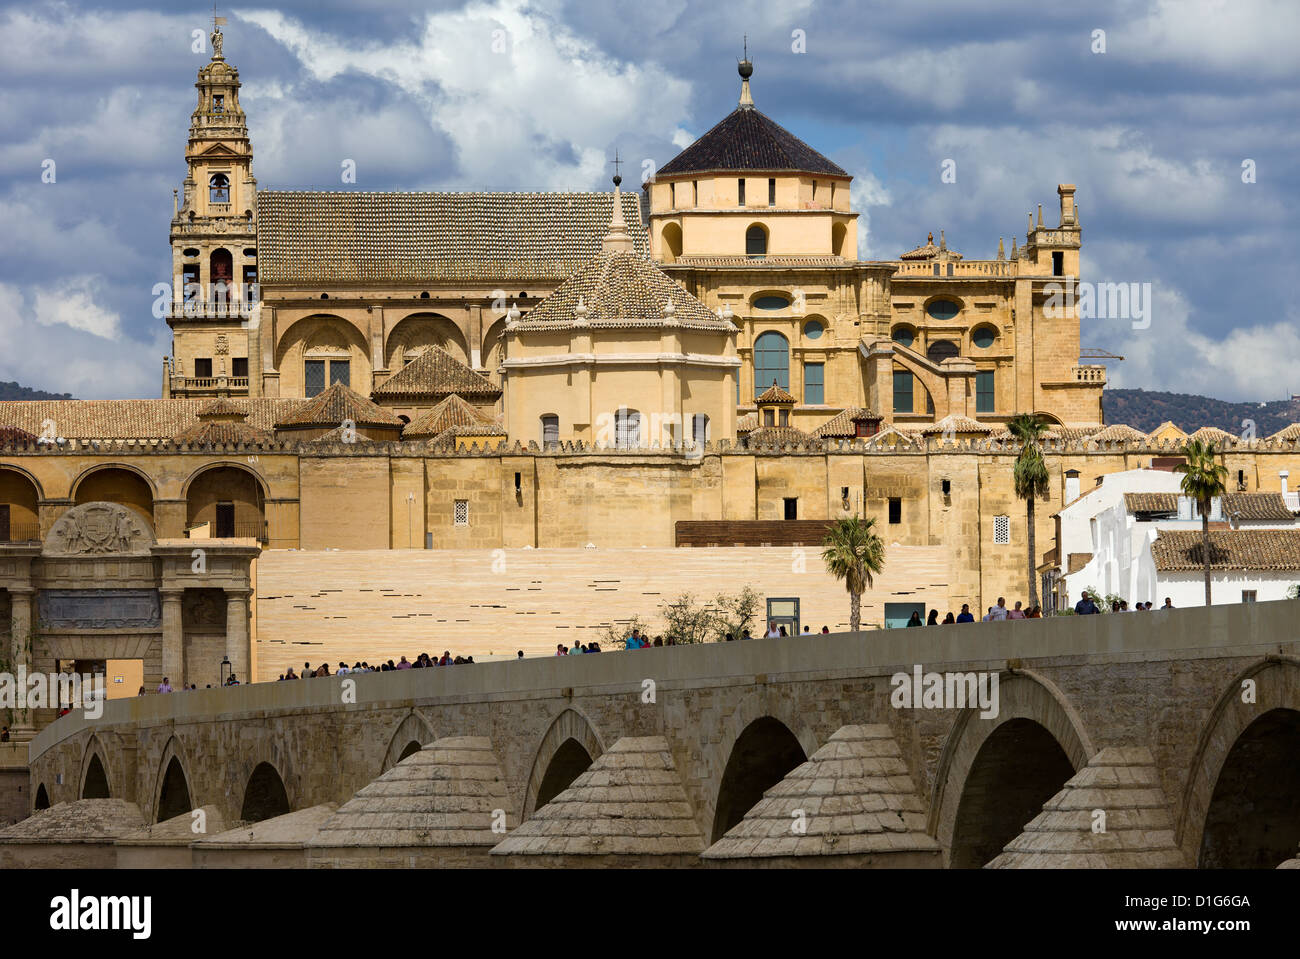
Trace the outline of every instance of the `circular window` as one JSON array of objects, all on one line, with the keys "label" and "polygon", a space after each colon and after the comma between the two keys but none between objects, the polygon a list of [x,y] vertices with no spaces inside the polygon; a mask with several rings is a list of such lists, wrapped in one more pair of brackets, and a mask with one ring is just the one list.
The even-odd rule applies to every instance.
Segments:
[{"label": "circular window", "polygon": [[931,302],[927,307],[927,314],[932,318],[938,320],[950,320],[957,316],[960,311],[960,305],[952,300],[940,299]]},{"label": "circular window", "polygon": [[805,336],[811,339],[816,339],[821,337],[824,331],[822,323],[816,320],[810,320],[805,325],[804,330]]},{"label": "circular window", "polygon": [[972,336],[972,341],[975,346],[982,349],[988,348],[992,346],[996,338],[996,332],[992,327],[986,326],[982,326],[973,331]]},{"label": "circular window", "polygon": [[906,347],[910,347],[913,343],[915,339],[915,331],[908,327],[900,326],[893,329],[892,336],[892,341]]},{"label": "circular window", "polygon": [[753,302],[754,308],[758,310],[775,311],[784,309],[789,306],[791,301],[786,297],[775,295],[757,297]]},{"label": "circular window", "polygon": [[937,340],[930,344],[927,350],[927,356],[932,362],[939,363],[948,358],[959,356],[959,348],[955,342],[948,340]]}]

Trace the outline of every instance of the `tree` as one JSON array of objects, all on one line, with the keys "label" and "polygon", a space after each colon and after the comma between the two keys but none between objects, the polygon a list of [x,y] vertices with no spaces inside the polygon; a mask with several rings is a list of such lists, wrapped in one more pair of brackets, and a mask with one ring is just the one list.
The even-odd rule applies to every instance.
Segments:
[{"label": "tree", "polygon": [[760,594],[753,586],[747,584],[736,594],[719,593],[715,601],[716,609],[715,640],[724,640],[728,633],[736,639],[740,639],[745,629],[753,623],[762,602]]},{"label": "tree", "polygon": [[1216,451],[1212,444],[1196,440],[1188,441],[1185,452],[1186,461],[1176,466],[1174,471],[1182,474],[1181,491],[1196,503],[1202,520],[1202,555],[1206,606],[1211,606],[1211,565],[1209,523],[1209,516],[1214,499],[1226,493],[1225,483],[1228,473],[1227,469],[1216,460]]},{"label": "tree", "polygon": [[838,580],[843,581],[850,598],[850,629],[855,632],[860,628],[861,595],[873,584],[873,575],[881,573],[884,563],[884,542],[875,532],[875,519],[855,517],[840,519],[831,525],[823,542],[822,557],[828,572]]},{"label": "tree", "polygon": [[1049,474],[1042,452],[1040,441],[1047,428],[1046,423],[1036,414],[1023,413],[1014,415],[1008,424],[1008,430],[1021,446],[1012,470],[1016,496],[1026,502],[1027,520],[1027,568],[1029,603],[1031,608],[1040,605],[1036,579],[1036,541],[1035,504],[1037,499],[1046,497],[1049,492]]},{"label": "tree", "polygon": [[692,593],[684,593],[674,600],[662,602],[660,606],[660,613],[664,621],[666,635],[674,640],[675,644],[694,644],[708,641],[714,629],[716,614],[713,609],[698,602]]}]

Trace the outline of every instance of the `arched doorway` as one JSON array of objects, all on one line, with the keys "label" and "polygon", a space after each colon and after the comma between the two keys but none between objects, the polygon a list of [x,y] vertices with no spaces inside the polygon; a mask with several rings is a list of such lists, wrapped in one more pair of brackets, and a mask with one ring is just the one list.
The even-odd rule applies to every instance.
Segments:
[{"label": "arched doorway", "polygon": [[285,787],[279,774],[270,763],[262,762],[254,769],[247,785],[239,819],[248,822],[258,822],[291,812]]},{"label": "arched doorway", "polygon": [[254,475],[241,467],[217,465],[202,470],[191,479],[186,492],[187,508],[187,529],[207,524],[210,536],[217,538],[229,538],[236,537],[263,540],[265,536],[263,488]]},{"label": "arched doorway", "polygon": [[771,717],[762,717],[750,723],[736,740],[724,770],[715,808],[712,841],[716,842],[729,830],[739,823],[747,812],[761,799],[765,791],[778,783],[791,771],[807,760],[807,755],[792,731],[783,723]]},{"label": "arched doorway", "polygon": [[538,791],[534,811],[543,806],[569,787],[577,778],[591,766],[593,759],[584,746],[575,739],[569,738],[562,743],[550,761]]},{"label": "arched doorway", "polygon": [[34,810],[41,810],[50,808],[50,801],[44,784],[39,784],[34,799]]},{"label": "arched doorway", "polygon": [[980,868],[997,856],[1006,844],[1019,835],[1025,825],[1040,812],[1044,803],[1058,792],[1075,771],[1064,749],[1044,726],[1030,719],[1016,718],[1001,724],[981,745],[963,787],[952,840],[950,862],[951,868]]},{"label": "arched doorway", "polygon": [[681,226],[674,222],[669,222],[663,228],[661,235],[661,245],[660,254],[663,263],[672,263],[681,257],[683,249],[683,236]]},{"label": "arched doorway", "polygon": [[192,811],[192,803],[186,777],[178,758],[173,756],[168,763],[162,783],[155,822],[163,822]]},{"label": "arched doorway", "polygon": [[105,799],[112,798],[106,773],[98,752],[91,757],[84,776],[81,794],[81,799]]},{"label": "arched doorway", "polygon": [[74,500],[75,506],[93,502],[110,502],[130,508],[144,519],[149,530],[154,531],[153,512],[154,497],[152,487],[143,476],[128,468],[111,466],[97,469],[84,476],[77,485]]},{"label": "arched doorway", "polygon": [[1300,843],[1300,767],[1300,711],[1278,707],[1257,718],[1238,736],[1220,770],[1205,820],[1198,857],[1198,868],[1272,869],[1295,855]]}]

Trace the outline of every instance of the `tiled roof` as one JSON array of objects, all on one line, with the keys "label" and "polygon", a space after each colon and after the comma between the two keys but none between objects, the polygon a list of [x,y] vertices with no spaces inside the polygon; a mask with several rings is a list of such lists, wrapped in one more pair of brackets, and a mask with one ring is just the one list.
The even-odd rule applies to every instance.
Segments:
[{"label": "tiled roof", "polygon": [[867,439],[867,444],[873,448],[885,445],[883,441],[891,436],[896,437],[897,441],[906,444],[916,444],[920,438],[921,434],[914,430],[909,430],[893,425],[889,425],[882,428],[880,432]]},{"label": "tiled roof", "polygon": [[272,443],[275,439],[273,432],[259,429],[244,422],[236,422],[203,420],[177,434],[174,438],[175,442],[199,445],[238,443]]},{"label": "tiled roof", "polygon": [[639,253],[623,251],[603,251],[584,264],[514,326],[519,329],[570,328],[576,325],[601,326],[662,326],[670,322],[686,327],[721,332],[733,332],[736,328],[730,321],[713,313],[676,281]]},{"label": "tiled roof", "polygon": [[1235,444],[1239,437],[1220,428],[1207,426],[1199,429],[1189,435],[1189,440],[1196,440],[1221,446],[1225,444]]},{"label": "tiled roof", "polygon": [[756,402],[760,404],[794,404],[796,401],[794,396],[780,386],[774,381],[771,387],[767,389],[757,398]]},{"label": "tiled roof", "polygon": [[882,418],[880,414],[872,410],[864,408],[849,408],[844,410],[813,431],[814,436],[824,438],[840,438],[853,437],[857,436],[856,423],[862,421],[875,421],[879,422]]},{"label": "tiled roof", "polygon": [[750,432],[745,439],[745,443],[749,448],[796,445],[817,442],[815,438],[810,434],[793,427],[780,427],[766,426]]},{"label": "tiled roof", "polygon": [[[494,423],[489,424],[452,426],[444,430],[432,439],[433,446],[454,446],[456,437],[466,437],[483,438],[483,448],[494,447],[499,444],[499,438],[507,436],[506,430],[498,424]],[[472,445],[480,445],[471,440]]]},{"label": "tiled roof", "polygon": [[402,434],[404,439],[421,439],[435,437],[449,428],[460,426],[484,426],[495,422],[489,415],[469,404],[457,394],[451,394],[445,398],[432,408],[420,414],[405,427]]},{"label": "tiled roof", "polygon": [[1126,510],[1131,513],[1151,513],[1176,512],[1178,508],[1178,494],[1171,492],[1129,492],[1124,494],[1124,499]]},{"label": "tiled roof", "polygon": [[758,428],[759,425],[757,412],[751,412],[738,417],[736,424],[736,429],[737,433],[743,433],[752,431]]},{"label": "tiled roof", "polygon": [[1268,439],[1288,441],[1292,441],[1300,439],[1300,423],[1293,423],[1270,436]]},{"label": "tiled roof", "polygon": [[1296,517],[1287,507],[1281,492],[1255,492],[1253,493],[1228,493],[1224,498],[1225,511],[1228,515],[1247,520],[1272,521],[1293,521]]},{"label": "tiled roof", "polygon": [[0,426],[0,446],[11,444],[34,443],[38,438],[35,434],[14,426]]},{"label": "tiled roof", "polygon": [[[1300,570],[1300,529],[1273,530],[1210,530],[1210,556],[1212,568],[1217,570],[1280,571]],[[1200,530],[1166,531],[1161,531],[1151,546],[1156,568],[1161,571],[1198,571],[1203,568],[1202,551],[1202,534]]]},{"label": "tiled roof", "polygon": [[421,352],[404,367],[372,392],[372,396],[389,399],[404,396],[445,396],[452,393],[468,396],[499,397],[502,391],[486,378],[438,347],[430,346]]},{"label": "tiled roof", "polygon": [[[1071,427],[1061,426],[1053,424],[1046,429],[1042,435],[1042,440],[1058,440],[1075,441],[1090,438],[1104,428],[1099,424],[1087,426]],[[1014,435],[1007,429],[1001,429],[989,438],[1001,442],[1015,441]]]},{"label": "tiled roof", "polygon": [[1122,424],[1115,424],[1106,427],[1088,437],[1090,441],[1102,442],[1125,441],[1146,441],[1147,435],[1130,426]]},{"label": "tiled roof", "polygon": [[335,427],[349,420],[357,427],[404,427],[403,422],[394,414],[340,383],[335,383],[314,398],[303,402],[291,413],[275,424],[277,430],[305,429],[324,426]]},{"label": "tiled roof", "polygon": [[946,248],[946,244],[942,247],[935,245],[933,241],[933,232],[928,234],[927,243],[899,256],[899,260],[927,260],[937,258],[941,252],[945,252],[950,260],[962,260],[962,255]]},{"label": "tiled roof", "polygon": [[200,419],[211,418],[226,418],[242,420],[247,418],[247,411],[234,402],[226,398],[217,398],[198,410],[197,414]]},{"label": "tiled roof", "polygon": [[[13,426],[40,436],[46,419],[52,422],[58,437],[82,440],[113,439],[169,439],[197,424],[200,411],[212,405],[212,399],[144,399],[140,400],[68,400],[0,401],[0,426]],[[225,401],[247,412],[249,425],[262,429],[271,429],[276,421],[303,403],[301,398],[234,398]]]},{"label": "tiled roof", "polygon": [[932,424],[924,427],[920,431],[922,435],[938,435],[948,433],[977,433],[990,434],[994,432],[994,428],[971,418],[958,414],[951,414]]},{"label": "tiled roof", "polygon": [[742,107],[735,110],[661,168],[659,174],[665,176],[721,171],[788,172],[801,172],[842,177],[850,176],[847,172],[758,110]]},{"label": "tiled roof", "polygon": [[70,802],[63,802],[42,810],[0,831],[0,839],[23,841],[78,841],[111,839],[121,837],[138,830],[146,823],[137,804],[119,799],[83,799]]},{"label": "tiled roof", "polygon": [[341,443],[352,444],[356,443],[365,444],[373,442],[371,438],[353,429],[351,431],[342,424],[324,433],[305,442],[309,444],[326,444]]},{"label": "tiled roof", "polygon": [[[429,280],[562,280],[599,252],[611,219],[613,193],[413,193],[258,191],[258,225],[259,282],[264,283],[353,283],[361,281],[418,283]],[[636,193],[624,193],[624,218],[637,250],[649,252]]]}]

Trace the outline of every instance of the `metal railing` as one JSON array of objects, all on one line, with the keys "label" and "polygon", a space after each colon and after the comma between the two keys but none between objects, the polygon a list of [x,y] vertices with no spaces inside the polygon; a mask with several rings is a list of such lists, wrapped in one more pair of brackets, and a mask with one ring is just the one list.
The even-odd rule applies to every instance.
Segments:
[{"label": "metal railing", "polygon": [[38,521],[20,521],[10,520],[6,526],[0,526],[0,543],[16,543],[39,542],[41,538]]}]

